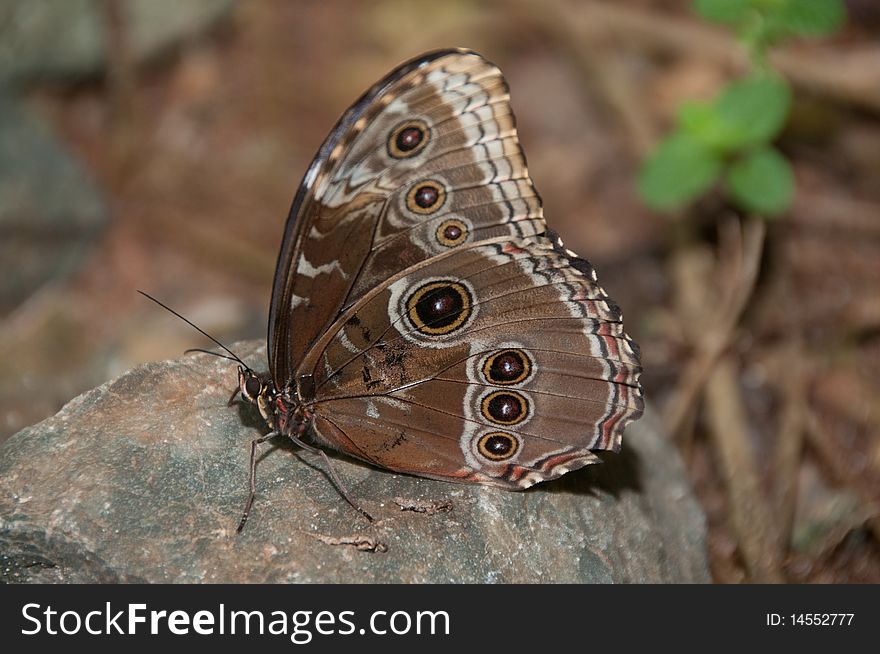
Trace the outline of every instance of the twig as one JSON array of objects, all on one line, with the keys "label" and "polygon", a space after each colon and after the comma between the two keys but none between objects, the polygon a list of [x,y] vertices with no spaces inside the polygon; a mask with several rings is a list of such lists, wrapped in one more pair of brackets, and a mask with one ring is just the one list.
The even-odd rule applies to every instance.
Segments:
[{"label": "twig", "polygon": [[850,469],[838,450],[826,437],[823,433],[818,419],[814,412],[808,409],[806,413],[806,433],[807,441],[818,457],[827,467],[837,482],[854,490],[864,505],[867,518],[867,524],[877,542],[880,543],[880,508],[872,493]]},{"label": "twig", "polygon": [[375,552],[382,553],[387,552],[388,548],[384,542],[370,536],[358,534],[347,536],[335,537],[309,532],[303,532],[326,544],[335,546],[344,545],[351,546],[360,551]]},{"label": "twig", "polygon": [[779,354],[774,366],[783,404],[778,430],[774,468],[776,472],[775,477],[774,503],[777,509],[777,522],[779,533],[779,543],[783,555],[787,552],[791,537],[798,491],[798,473],[802,457],[804,430],[805,430],[806,388],[804,365],[805,356],[800,337],[795,337]]},{"label": "twig", "polygon": [[862,424],[874,430],[880,430],[880,406],[877,401],[876,388],[865,375],[851,376],[844,370],[826,366],[824,377],[821,381],[817,381],[817,385],[821,385],[821,398],[818,398],[822,405],[837,414],[857,424]]},{"label": "twig", "polygon": [[[667,433],[676,437],[693,409],[717,361],[731,342],[740,316],[753,292],[759,271],[766,227],[760,218],[754,217],[747,221],[742,232],[734,220],[721,223],[718,271],[721,286],[719,301],[713,306],[701,306],[698,316],[694,307],[685,310],[683,330],[694,345],[694,354],[681,376],[682,380],[667,408],[664,418]],[[708,295],[695,287],[702,283],[702,276],[680,275],[680,292],[690,299],[684,301],[694,305],[694,298],[703,298]]]},{"label": "twig", "polygon": [[[585,38],[610,40],[620,45],[657,53],[670,53],[713,60],[720,64],[742,70],[747,67],[747,56],[740,44],[720,30],[662,12],[630,7],[621,3],[593,0],[552,0],[557,10],[564,13],[570,26]],[[804,52],[795,48],[775,51],[769,59],[795,85],[856,106],[876,111],[880,110],[880,49],[875,46],[843,51],[837,45],[834,50]]]},{"label": "twig", "polygon": [[453,505],[450,500],[420,500],[395,497],[394,502],[400,507],[401,511],[409,511],[431,515],[438,513],[452,511]]},{"label": "twig", "polygon": [[759,583],[783,583],[778,532],[775,530],[761,486],[754,455],[749,443],[748,427],[737,378],[737,370],[731,361],[725,358],[718,362],[706,386],[707,419],[712,442],[727,491],[731,524],[751,581]]},{"label": "twig", "polygon": [[830,191],[816,192],[799,187],[791,214],[792,222],[816,228],[822,228],[835,231],[848,230],[856,234],[861,233],[866,237],[880,238],[880,204],[861,200]]},{"label": "twig", "polygon": [[782,582],[779,539],[769,515],[767,501],[762,492],[756,463],[749,443],[748,428],[734,365],[723,354],[733,340],[737,323],[753,291],[759,270],[765,232],[764,223],[760,218],[751,218],[743,226],[733,219],[719,224],[719,248],[714,272],[717,299],[712,297],[710,254],[697,248],[685,248],[676,253],[678,299],[683,333],[694,345],[694,355],[685,370],[665,416],[668,433],[680,439],[683,426],[691,417],[699,399],[705,393],[707,418],[714,451],[721,471],[729,505],[730,523],[751,581]]}]

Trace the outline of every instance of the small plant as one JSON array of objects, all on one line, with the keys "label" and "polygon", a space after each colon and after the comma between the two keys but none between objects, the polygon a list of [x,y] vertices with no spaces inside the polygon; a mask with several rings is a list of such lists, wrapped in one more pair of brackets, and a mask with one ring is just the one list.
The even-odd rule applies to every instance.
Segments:
[{"label": "small plant", "polygon": [[686,102],[679,108],[676,128],[661,141],[645,162],[639,178],[639,191],[645,202],[653,208],[666,211],[680,209],[710,189],[721,179],[729,198],[743,210],[764,215],[776,215],[788,209],[793,195],[793,175],[788,161],[772,144],[786,123],[791,103],[791,91],[787,82],[769,66],[767,54],[771,47],[788,38],[825,36],[837,30],[846,19],[842,0],[694,0],[695,9],[704,19],[728,25],[749,52],[751,65],[748,72],[725,87],[712,102]]}]

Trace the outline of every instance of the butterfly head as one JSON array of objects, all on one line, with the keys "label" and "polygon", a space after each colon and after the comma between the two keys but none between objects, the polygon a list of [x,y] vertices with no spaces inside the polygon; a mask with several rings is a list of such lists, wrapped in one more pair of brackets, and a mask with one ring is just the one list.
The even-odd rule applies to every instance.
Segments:
[{"label": "butterfly head", "polygon": [[238,369],[239,383],[239,391],[245,400],[256,405],[271,429],[276,429],[274,404],[277,393],[269,373],[258,373],[249,368],[240,365]]}]

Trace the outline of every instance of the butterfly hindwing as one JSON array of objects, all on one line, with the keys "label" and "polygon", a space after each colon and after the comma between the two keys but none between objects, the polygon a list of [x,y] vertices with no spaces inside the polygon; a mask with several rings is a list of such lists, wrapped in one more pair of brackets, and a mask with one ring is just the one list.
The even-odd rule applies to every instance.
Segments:
[{"label": "butterfly hindwing", "polygon": [[637,380],[641,371],[636,347],[623,331],[619,310],[600,288],[583,259],[580,270],[571,265],[572,258],[543,237],[532,240],[504,241],[463,248],[445,257],[431,260],[374,290],[342,317],[322,351],[305,362],[315,381],[315,412],[324,419],[315,426],[330,444],[383,467],[435,477],[484,482],[521,488],[595,461],[593,450],[618,449],[624,426],[639,416],[643,407]]}]

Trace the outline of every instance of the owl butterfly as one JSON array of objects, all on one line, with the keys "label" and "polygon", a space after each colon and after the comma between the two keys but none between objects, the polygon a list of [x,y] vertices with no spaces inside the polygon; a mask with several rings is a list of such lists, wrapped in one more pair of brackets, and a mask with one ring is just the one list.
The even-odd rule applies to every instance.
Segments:
[{"label": "owl butterfly", "polygon": [[240,368],[239,387],[244,398],[257,404],[273,435],[286,435],[307,447],[328,447],[388,470],[441,480],[489,484],[517,491],[597,461],[596,450],[619,450],[624,427],[642,414],[639,349],[623,330],[620,308],[603,291],[590,264],[565,248],[543,219],[541,201],[529,176],[517,135],[506,82],[499,69],[471,50],[448,50],[430,53],[401,65],[367,91],[339,120],[308,169],[292,204],[278,260],[271,302],[268,339],[269,375]]}]

